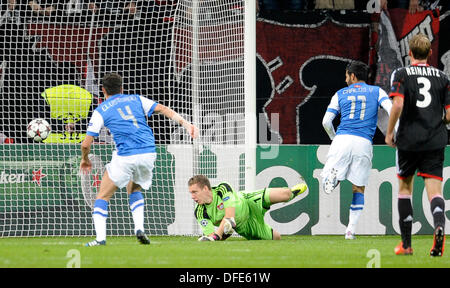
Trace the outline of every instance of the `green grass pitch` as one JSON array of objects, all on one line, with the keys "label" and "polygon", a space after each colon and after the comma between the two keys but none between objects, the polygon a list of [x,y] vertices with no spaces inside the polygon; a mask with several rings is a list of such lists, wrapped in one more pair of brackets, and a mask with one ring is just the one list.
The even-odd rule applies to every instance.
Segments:
[{"label": "green grass pitch", "polygon": [[0,267],[37,267],[42,268],[49,267],[62,268],[74,266],[77,259],[80,268],[111,267],[186,268],[280,268],[284,267],[295,268],[307,267],[346,268],[356,268],[377,267],[385,268],[430,267],[450,267],[450,254],[435,258],[429,256],[432,240],[432,235],[413,235],[414,256],[396,256],[393,250],[400,240],[399,235],[393,236],[360,236],[355,240],[346,240],[341,236],[283,236],[282,241],[248,241],[236,236],[222,242],[198,242],[196,237],[168,236],[152,236],[150,245],[140,245],[134,237],[108,237],[107,246],[93,247],[83,247],[83,244],[93,239],[85,237],[0,238]]}]

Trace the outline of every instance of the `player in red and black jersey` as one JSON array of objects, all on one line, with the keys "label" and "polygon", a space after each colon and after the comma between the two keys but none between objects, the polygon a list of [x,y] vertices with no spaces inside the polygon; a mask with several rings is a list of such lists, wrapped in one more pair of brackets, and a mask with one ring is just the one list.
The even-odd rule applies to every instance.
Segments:
[{"label": "player in red and black jersey", "polygon": [[[392,85],[390,95],[393,100],[385,141],[390,147],[397,147],[397,173],[399,180],[399,190],[398,199],[399,219],[402,241],[395,249],[395,254],[412,254],[411,241],[411,234],[413,219],[411,200],[415,172],[424,179],[435,227],[433,247],[430,252],[430,256],[442,256],[444,250],[445,232],[445,202],[442,196],[442,181],[444,154],[448,136],[445,124],[450,123],[450,84],[448,76],[441,71],[427,64],[427,59],[432,53],[430,40],[424,34],[418,34],[411,38],[409,42],[411,65],[395,70],[391,78]],[[398,119],[399,124],[396,136],[394,141],[394,128]]]}]

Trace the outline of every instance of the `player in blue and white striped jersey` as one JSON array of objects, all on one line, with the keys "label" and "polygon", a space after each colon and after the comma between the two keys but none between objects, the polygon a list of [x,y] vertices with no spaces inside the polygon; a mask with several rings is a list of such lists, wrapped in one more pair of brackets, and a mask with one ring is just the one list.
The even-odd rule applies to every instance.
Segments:
[{"label": "player in blue and white striped jersey", "polygon": [[135,226],[134,230],[139,241],[143,244],[151,243],[144,231],[144,199],[141,191],[149,188],[151,184],[154,162],[157,156],[154,136],[152,130],[147,123],[147,117],[155,113],[160,113],[183,126],[193,139],[198,136],[198,129],[170,108],[139,95],[133,95],[123,94],[122,77],[114,73],[104,75],[102,90],[106,100],[95,109],[90,120],[85,138],[81,146],[82,156],[80,168],[83,173],[89,173],[92,168],[92,164],[88,157],[94,137],[98,136],[102,127],[107,127],[113,136],[116,147],[111,160],[106,166],[106,170],[103,176],[98,194],[94,204],[93,219],[96,232],[96,239],[86,244],[86,246],[106,245],[106,222],[108,215],[108,202],[118,188],[126,187],[129,197],[129,202]]},{"label": "player in blue and white striped jersey", "polygon": [[[364,207],[364,192],[372,165],[372,141],[376,130],[378,117],[378,110],[380,106],[390,114],[392,104],[386,92],[379,87],[366,84],[368,73],[368,65],[358,61],[353,61],[346,67],[346,82],[348,87],[339,90],[333,96],[322,121],[323,126],[332,141],[323,170],[321,174],[324,192],[330,194],[341,181],[347,179],[352,183],[353,196],[349,216],[349,222],[345,234],[345,239],[354,239],[356,225]],[[340,114],[340,123],[336,132],[332,123],[335,117]]]}]

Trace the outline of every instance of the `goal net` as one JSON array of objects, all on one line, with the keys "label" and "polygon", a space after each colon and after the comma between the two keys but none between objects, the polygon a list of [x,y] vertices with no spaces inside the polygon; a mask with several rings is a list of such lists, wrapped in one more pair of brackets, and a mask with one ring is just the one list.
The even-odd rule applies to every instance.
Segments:
[{"label": "goal net", "polygon": [[[93,203],[106,165],[109,161],[115,146],[109,131],[103,130],[93,144],[90,156],[93,164],[92,174],[79,175],[80,147],[91,113],[103,100],[100,80],[105,73],[116,72],[124,77],[124,93],[142,95],[172,108],[200,128],[201,136],[193,142],[185,129],[158,115],[152,115],[149,119],[157,144],[158,157],[154,169],[152,187],[143,193],[145,200],[145,229],[151,235],[191,235],[200,233],[194,217],[194,204],[188,192],[187,181],[194,174],[204,174],[209,176],[213,185],[226,180],[238,191],[245,188],[245,148],[244,37],[245,4],[243,0],[115,1],[100,0],[92,1],[69,0],[64,4],[51,6],[24,4],[2,4],[0,20],[0,35],[3,48],[0,52],[0,126],[0,237],[21,236],[87,236],[95,234],[92,218]],[[133,235],[133,222],[125,189],[119,189],[111,199],[107,224],[107,235]],[[27,136],[27,124],[35,118],[43,118],[51,124],[52,134],[42,143],[37,143]]]}]

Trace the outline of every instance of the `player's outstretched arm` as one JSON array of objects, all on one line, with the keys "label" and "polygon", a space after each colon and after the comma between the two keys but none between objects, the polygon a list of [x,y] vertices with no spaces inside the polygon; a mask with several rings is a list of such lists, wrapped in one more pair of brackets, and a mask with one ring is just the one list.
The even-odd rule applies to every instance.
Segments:
[{"label": "player's outstretched arm", "polygon": [[82,155],[80,164],[80,168],[81,172],[85,173],[89,173],[90,172],[92,168],[92,164],[88,157],[94,137],[87,134],[81,145],[81,149]]},{"label": "player's outstretched arm", "polygon": [[163,114],[163,115],[172,120],[176,122],[187,130],[192,138],[194,139],[198,137],[199,132],[198,128],[185,119],[180,115],[176,112],[170,108],[161,104],[157,104],[157,105],[154,110],[155,113]]}]

